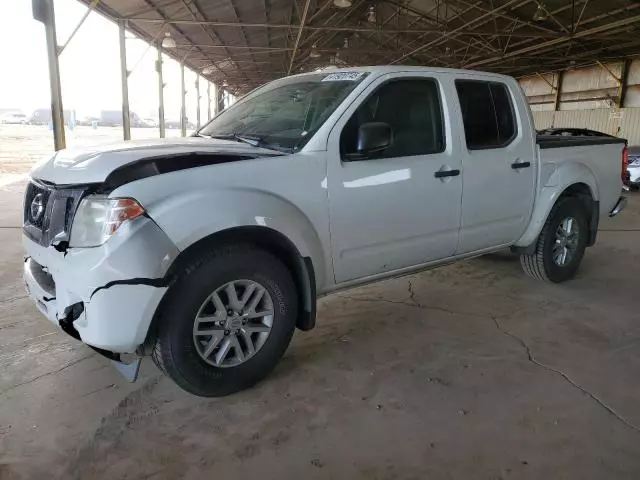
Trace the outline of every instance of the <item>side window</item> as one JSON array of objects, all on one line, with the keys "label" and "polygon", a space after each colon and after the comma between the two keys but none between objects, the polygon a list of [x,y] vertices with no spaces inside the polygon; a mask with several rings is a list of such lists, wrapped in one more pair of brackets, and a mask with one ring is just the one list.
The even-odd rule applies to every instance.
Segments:
[{"label": "side window", "polygon": [[461,107],[467,146],[469,150],[499,148],[508,145],[515,136],[517,131],[513,107],[509,93],[505,85],[498,83],[469,80],[455,80],[456,87]]},{"label": "side window", "polygon": [[430,154],[444,151],[445,143],[442,111],[438,86],[433,79],[406,79],[392,81],[384,84],[363,102],[344,127],[340,139],[341,155],[357,153],[358,127],[369,122],[383,122],[389,124],[393,132],[393,144],[378,156],[384,158]]},{"label": "side window", "polygon": [[495,110],[499,136],[500,145],[507,145],[515,137],[517,130],[512,102],[507,88],[504,84],[496,83],[491,83],[490,88]]}]

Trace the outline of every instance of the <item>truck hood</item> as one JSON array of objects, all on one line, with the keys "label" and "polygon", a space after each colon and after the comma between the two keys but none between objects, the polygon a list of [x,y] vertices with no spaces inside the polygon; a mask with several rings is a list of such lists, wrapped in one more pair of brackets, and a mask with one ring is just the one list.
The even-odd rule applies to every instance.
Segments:
[{"label": "truck hood", "polygon": [[174,156],[186,154],[199,154],[210,155],[214,160],[216,155],[224,156],[229,159],[238,158],[270,156],[281,154],[272,150],[255,147],[248,144],[233,141],[196,137],[174,139],[162,139],[131,141],[85,148],[61,150],[52,157],[34,166],[31,172],[32,178],[59,185],[98,183],[104,182],[111,172],[119,168],[149,158],[165,156]]}]

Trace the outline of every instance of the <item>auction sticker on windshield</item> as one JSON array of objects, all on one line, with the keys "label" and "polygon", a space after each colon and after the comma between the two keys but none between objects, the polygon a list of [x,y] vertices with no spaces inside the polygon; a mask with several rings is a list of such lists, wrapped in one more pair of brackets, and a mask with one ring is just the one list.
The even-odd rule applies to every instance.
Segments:
[{"label": "auction sticker on windshield", "polygon": [[337,72],[328,75],[322,79],[322,82],[335,81],[354,81],[359,79],[363,76],[364,72]]}]

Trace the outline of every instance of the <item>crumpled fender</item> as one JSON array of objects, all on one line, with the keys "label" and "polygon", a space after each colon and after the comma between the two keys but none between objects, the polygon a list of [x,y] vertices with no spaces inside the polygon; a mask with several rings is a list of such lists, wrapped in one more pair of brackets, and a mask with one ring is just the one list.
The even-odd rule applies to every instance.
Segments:
[{"label": "crumpled fender", "polygon": [[151,217],[175,244],[182,251],[199,240],[218,232],[236,227],[253,226],[270,228],[282,234],[292,242],[302,256],[311,258],[316,276],[316,282],[320,285],[324,285],[326,272],[324,271],[325,259],[318,234],[308,217],[298,208],[290,202],[269,192],[235,187],[227,189],[184,191],[186,192],[168,197],[148,207],[148,212]]}]

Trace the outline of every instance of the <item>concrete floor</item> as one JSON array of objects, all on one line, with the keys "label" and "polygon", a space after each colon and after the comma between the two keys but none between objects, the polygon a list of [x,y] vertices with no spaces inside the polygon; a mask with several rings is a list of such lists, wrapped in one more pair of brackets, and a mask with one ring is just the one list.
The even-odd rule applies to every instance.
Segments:
[{"label": "concrete floor", "polygon": [[640,195],[632,196],[629,210],[616,219],[604,221],[597,246],[589,250],[576,280],[560,285],[546,285],[523,276],[517,259],[495,255],[342,293],[321,300],[316,331],[296,334],[288,353],[270,378],[251,390],[230,397],[210,400],[188,396],[160,374],[151,361],[143,362],[142,377],[136,384],[127,384],[102,357],[52,327],[25,297],[20,276],[21,258],[19,214],[23,184],[9,184],[0,191],[0,401],[0,479],[60,478],[65,479],[176,479],[180,478],[343,479],[541,479],[640,479],[640,306],[637,295],[640,260]]}]

